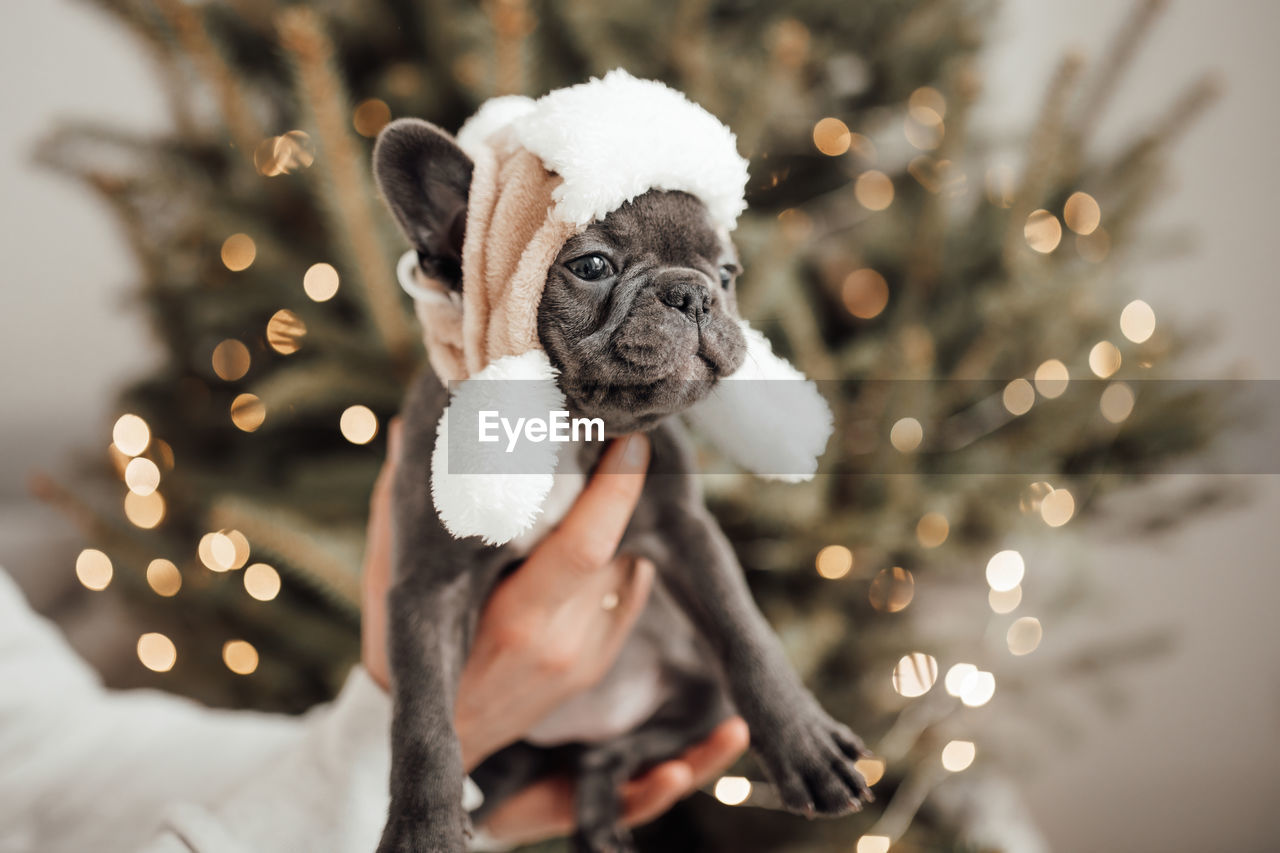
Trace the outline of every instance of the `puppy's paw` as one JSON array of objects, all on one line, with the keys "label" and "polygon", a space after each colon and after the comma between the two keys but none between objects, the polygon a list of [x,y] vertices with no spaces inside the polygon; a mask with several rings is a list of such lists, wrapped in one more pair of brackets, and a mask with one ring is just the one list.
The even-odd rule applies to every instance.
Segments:
[{"label": "puppy's paw", "polygon": [[468,848],[468,841],[472,835],[472,827],[469,815],[459,808],[457,815],[441,816],[435,820],[424,818],[419,815],[400,817],[393,814],[386,826],[376,853],[465,853]]},{"label": "puppy's paw", "polygon": [[771,749],[761,743],[761,756],[776,786],[783,805],[790,811],[807,816],[836,816],[859,811],[864,803],[873,801],[874,797],[861,774],[854,765],[858,759],[870,756],[869,752],[853,732],[821,711],[816,711],[787,726]]},{"label": "puppy's paw", "polygon": [[602,826],[586,828],[581,826],[573,836],[573,846],[575,853],[635,853],[636,848],[630,832],[625,828],[616,824],[608,824]]}]

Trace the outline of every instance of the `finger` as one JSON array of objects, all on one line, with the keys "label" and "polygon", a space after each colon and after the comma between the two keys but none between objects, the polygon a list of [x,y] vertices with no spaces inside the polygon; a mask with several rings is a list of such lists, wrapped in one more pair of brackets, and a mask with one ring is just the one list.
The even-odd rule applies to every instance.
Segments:
[{"label": "finger", "polygon": [[626,825],[634,827],[651,821],[662,815],[693,789],[693,774],[688,764],[681,760],[673,760],[661,764],[625,784],[622,789],[623,811],[623,820]]},{"label": "finger", "polygon": [[[606,590],[605,595],[618,595],[618,600],[610,617],[605,620],[603,641],[597,646],[598,654],[594,654],[597,670],[601,677],[606,673],[624,644],[647,602],[655,575],[655,567],[648,559],[640,558],[629,562],[619,588]],[[603,601],[599,604],[589,601],[586,606],[603,606]],[[608,612],[601,614],[609,617]]]},{"label": "finger", "polygon": [[649,441],[643,434],[633,434],[625,439],[613,442],[604,454],[596,471],[565,517],[529,558],[519,575],[526,575],[530,581],[546,584],[547,591],[565,598],[580,587],[583,578],[595,574],[612,559],[640,496],[649,459]]},{"label": "finger", "polygon": [[703,741],[691,747],[681,756],[681,760],[689,764],[693,773],[693,787],[699,788],[716,778],[735,762],[746,750],[749,745],[749,730],[743,718],[735,716],[723,722]]},{"label": "finger", "polygon": [[553,837],[566,835],[573,831],[575,823],[573,786],[561,776],[536,781],[504,801],[496,808],[483,825],[486,832],[496,840],[513,845],[525,844]]}]

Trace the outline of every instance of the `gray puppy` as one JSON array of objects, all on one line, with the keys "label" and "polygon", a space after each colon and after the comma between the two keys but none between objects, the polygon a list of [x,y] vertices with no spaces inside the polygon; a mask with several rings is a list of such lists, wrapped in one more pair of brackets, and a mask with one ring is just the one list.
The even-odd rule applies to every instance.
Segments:
[{"label": "gray puppy", "polygon": [[[619,787],[645,767],[676,756],[736,710],[748,722],[754,749],[788,810],[809,816],[845,814],[872,797],[853,762],[867,754],[858,737],[824,711],[791,668],[775,635],[756,607],[730,545],[702,501],[688,439],[676,418],[740,365],[746,353],[735,300],[736,252],[697,198],[680,192],[649,191],[568,239],[550,270],[538,313],[538,332],[574,416],[603,418],[610,437],[645,429],[651,438],[651,472],[619,552],[653,561],[657,581],[646,609],[613,668],[600,683],[543,722],[524,741],[494,755],[473,773],[490,808],[540,775],[568,766],[577,778],[577,847],[587,852],[633,849],[620,819]],[[441,525],[428,487],[437,424],[450,395],[429,369],[414,382],[404,409],[404,454],[395,487],[396,556],[389,614],[394,703],[390,813],[379,851],[451,853],[464,850],[470,821],[461,803],[464,773],[452,721],[457,684],[482,607],[495,584],[527,555],[528,543],[486,546],[476,537],[457,539]],[[374,169],[380,189],[428,275],[460,290],[462,246],[472,163],[451,137],[421,120],[401,120],[384,129],[374,154]],[[621,691],[645,696],[643,717],[601,728],[598,724]],[[590,472],[602,445],[585,443],[562,455],[563,466]]]}]

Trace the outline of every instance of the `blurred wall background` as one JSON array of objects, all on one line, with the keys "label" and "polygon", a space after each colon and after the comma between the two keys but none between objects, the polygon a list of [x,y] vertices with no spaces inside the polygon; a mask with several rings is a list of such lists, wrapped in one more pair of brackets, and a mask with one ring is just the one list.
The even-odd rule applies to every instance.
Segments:
[{"label": "blurred wall background", "polygon": [[[1091,623],[1045,634],[1045,654],[1092,635],[1161,627],[1175,630],[1178,643],[1171,655],[1125,672],[1126,706],[1109,712],[1082,698],[1077,716],[1084,724],[1072,737],[1051,735],[1029,760],[1024,792],[1055,850],[1266,851],[1280,846],[1280,812],[1273,807],[1280,776],[1280,625],[1273,608],[1280,597],[1279,477],[1240,478],[1251,497],[1249,504],[1152,541],[1116,541],[1101,526],[1088,546],[1092,569],[1109,595]],[[56,611],[103,668],[126,674],[132,660],[132,633],[118,634],[113,614],[84,604],[78,587],[68,587],[76,539],[62,519],[27,498],[23,475],[35,465],[64,471],[78,450],[96,451],[111,421],[110,405],[118,386],[155,357],[140,315],[127,304],[133,261],[104,209],[82,190],[30,167],[28,154],[59,116],[92,116],[137,128],[162,125],[164,110],[147,58],[105,16],[70,0],[8,0],[0,30],[0,179],[0,251],[5,261],[0,289],[0,363],[4,363],[0,436],[0,563],[19,576],[38,606]],[[1187,366],[1189,377],[1216,376],[1237,365],[1250,378],[1280,379],[1279,302],[1271,267],[1272,209],[1280,195],[1280,178],[1272,166],[1280,125],[1271,102],[1280,67],[1274,44],[1280,9],[1267,0],[1234,0],[1226,4],[1176,0],[1117,96],[1102,143],[1139,124],[1200,70],[1217,69],[1226,83],[1226,95],[1184,139],[1172,163],[1175,181],[1156,218],[1162,224],[1193,227],[1197,239],[1188,256],[1153,262],[1134,270],[1142,293],[1160,315],[1200,319],[1219,330],[1219,343]],[[1064,3],[1006,0],[988,57],[982,122],[1013,131],[1035,110],[1055,61],[1069,47],[1094,55],[1128,5],[1098,0]]]}]

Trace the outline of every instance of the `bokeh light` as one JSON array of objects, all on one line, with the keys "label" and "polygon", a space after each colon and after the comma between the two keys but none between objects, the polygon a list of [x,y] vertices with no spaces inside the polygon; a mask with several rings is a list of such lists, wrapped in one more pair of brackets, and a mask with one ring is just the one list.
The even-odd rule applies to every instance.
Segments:
[{"label": "bokeh light", "polygon": [[968,768],[974,760],[976,755],[976,748],[974,742],[962,740],[951,740],[943,749],[941,755],[941,762],[943,767],[950,772],[960,772]]},{"label": "bokeh light", "polygon": [[1025,574],[1025,563],[1020,553],[1015,550],[1002,550],[991,557],[987,564],[985,574],[988,585],[992,590],[1001,591],[1008,591],[1018,586],[1021,582]]},{"label": "bokeh light", "polygon": [[842,545],[836,545],[825,546],[818,553],[815,559],[816,570],[820,576],[832,580],[841,578],[847,575],[853,567],[854,557],[850,549]]},{"label": "bokeh light", "polygon": [[1048,254],[1054,251],[1059,245],[1062,235],[1062,227],[1056,216],[1047,210],[1039,209],[1029,215],[1024,228],[1024,237],[1030,248],[1039,253]]},{"label": "bokeh light", "polygon": [[879,170],[868,170],[860,175],[855,182],[854,190],[856,199],[862,206],[871,211],[883,211],[892,204],[895,192],[893,183],[889,177]]},{"label": "bokeh light", "polygon": [[268,322],[266,330],[266,338],[269,345],[276,352],[287,355],[294,353],[300,348],[302,339],[307,334],[307,328],[303,320],[293,311],[286,309],[280,309],[274,313]]},{"label": "bokeh light", "polygon": [[1020,605],[1023,595],[1021,586],[1019,585],[1010,590],[989,590],[988,599],[989,606],[994,613],[1003,615],[1013,612]]},{"label": "bokeh light", "polygon": [[254,154],[254,166],[260,174],[270,177],[288,173],[311,166],[315,158],[315,147],[309,135],[302,130],[293,130],[281,135],[264,139],[256,148]]},{"label": "bokeh light", "polygon": [[362,101],[355,109],[353,115],[353,126],[360,135],[370,138],[375,137],[391,120],[392,116],[390,108],[386,102],[377,98],[372,98]]},{"label": "bokeh light", "polygon": [[141,635],[137,641],[136,652],[140,661],[147,669],[161,673],[170,671],[176,663],[176,647],[170,638],[163,634],[155,632],[149,632]]},{"label": "bokeh light", "polygon": [[342,434],[349,442],[359,445],[367,444],[375,437],[378,431],[378,419],[371,409],[362,405],[353,405],[344,410],[340,417],[340,430]]},{"label": "bokeh light", "polygon": [[879,758],[859,758],[855,763],[855,768],[864,778],[868,786],[873,786],[879,782],[883,777],[886,769],[886,765],[885,761]]},{"label": "bokeh light", "polygon": [[250,267],[256,258],[256,244],[249,235],[242,233],[236,233],[226,238],[221,247],[221,259],[227,269],[235,272],[242,271]]},{"label": "bokeh light", "polygon": [[1041,503],[1040,510],[1041,517],[1047,525],[1054,528],[1063,526],[1073,517],[1075,510],[1075,503],[1072,493],[1066,489],[1056,488],[1045,496]]},{"label": "bokeh light", "polygon": [[165,597],[173,597],[180,591],[182,584],[182,574],[172,561],[158,557],[150,562],[146,571],[146,580],[151,589],[158,595]]},{"label": "bokeh light", "polygon": [[1024,415],[1033,407],[1035,400],[1035,391],[1030,382],[1023,378],[1016,378],[1008,383],[1005,387],[1002,394],[1002,401],[1004,406],[1009,413],[1018,416]]},{"label": "bokeh light", "polygon": [[931,549],[938,547],[944,543],[948,537],[950,528],[947,518],[939,512],[928,512],[919,519],[916,528],[916,534],[917,540],[922,547]]},{"label": "bokeh light", "polygon": [[838,118],[828,117],[818,120],[813,129],[813,141],[816,148],[823,154],[829,156],[840,156],[848,151],[852,141],[850,131],[846,124]]},{"label": "bokeh light", "polygon": [[221,379],[228,381],[239,380],[247,373],[251,365],[251,358],[249,349],[244,343],[235,339],[226,339],[217,344],[213,351],[211,360],[214,373]]},{"label": "bokeh light", "polygon": [[152,529],[159,525],[166,513],[166,503],[159,491],[154,491],[144,496],[130,490],[124,497],[124,512],[126,517],[132,524],[141,529]]},{"label": "bokeh light", "polygon": [[281,588],[281,580],[277,571],[270,565],[263,563],[254,563],[245,569],[243,577],[244,588],[251,597],[259,601],[271,601],[277,596]]},{"label": "bokeh light", "polygon": [[1054,490],[1052,485],[1044,481],[1038,481],[1030,484],[1021,493],[1019,501],[1021,511],[1025,514],[1039,513],[1042,499]]},{"label": "bokeh light", "polygon": [[[250,555],[250,544],[247,538],[241,531],[234,529],[225,529],[219,532],[233,545],[232,557],[228,569],[241,569],[247,562]],[[214,542],[220,548],[220,542]]]},{"label": "bokeh light", "polygon": [[1099,406],[1101,413],[1106,420],[1114,424],[1120,424],[1129,417],[1133,410],[1135,403],[1135,396],[1130,386],[1123,382],[1113,382],[1106,387],[1100,397]]},{"label": "bokeh light", "polygon": [[980,707],[986,704],[993,698],[996,686],[994,675],[990,672],[979,670],[965,680],[961,697],[962,703],[968,707]]},{"label": "bokeh light", "polygon": [[266,414],[265,406],[256,395],[249,393],[244,393],[237,396],[232,402],[230,409],[231,420],[236,427],[245,432],[252,432],[257,430],[265,420]]},{"label": "bokeh light", "polygon": [[914,652],[902,657],[893,670],[892,681],[894,690],[905,698],[915,698],[928,693],[936,681],[938,674],[937,660],[932,656],[922,652]]},{"label": "bokeh light", "polygon": [[1099,226],[1101,219],[1101,210],[1096,200],[1089,194],[1082,192],[1076,192],[1067,199],[1064,208],[1064,220],[1068,228],[1079,235],[1086,236],[1092,234]]},{"label": "bokeh light", "polygon": [[112,580],[114,572],[111,560],[105,553],[98,549],[88,548],[81,551],[75,562],[75,570],[76,576],[80,583],[88,589],[95,591],[100,591],[106,589]]},{"label": "bokeh light", "polygon": [[259,662],[259,656],[255,647],[247,641],[238,639],[225,642],[222,651],[222,659],[227,668],[234,673],[241,675],[249,675],[257,669]]},{"label": "bokeh light", "polygon": [[889,298],[889,289],[886,281],[880,273],[870,268],[861,268],[850,273],[845,277],[842,287],[842,299],[848,311],[854,316],[860,319],[871,319],[879,315],[887,306]]},{"label": "bokeh light", "polygon": [[225,572],[231,570],[236,559],[236,547],[234,541],[223,531],[205,533],[199,541],[197,551],[200,560],[209,569],[216,572]]},{"label": "bokeh light", "polygon": [[963,662],[955,664],[948,669],[944,679],[944,687],[947,693],[957,698],[963,695],[971,677],[977,674],[978,669],[975,665]]},{"label": "bokeh light", "polygon": [[1057,359],[1049,359],[1039,365],[1034,373],[1035,388],[1043,396],[1049,399],[1057,398],[1065,392],[1069,383],[1069,371],[1063,362]]},{"label": "bokeh light", "polygon": [[146,496],[155,492],[159,485],[161,477],[158,466],[149,459],[142,457],[136,457],[127,464],[124,474],[124,480],[131,492],[141,496]]},{"label": "bokeh light", "polygon": [[717,800],[726,805],[735,806],[744,802],[749,798],[752,788],[750,781],[744,777],[736,776],[727,776],[719,778],[714,787],[714,795]]},{"label": "bokeh light", "polygon": [[144,452],[150,442],[151,436],[149,428],[145,421],[139,416],[135,414],[123,414],[115,423],[112,430],[113,444],[121,453],[131,457],[136,456]]},{"label": "bokeh light", "polygon": [[913,452],[919,448],[923,439],[923,431],[920,422],[914,418],[909,417],[900,419],[893,424],[890,431],[890,442],[895,449],[903,453]]},{"label": "bokeh light", "polygon": [[303,277],[303,288],[306,295],[312,300],[319,303],[327,301],[333,298],[339,290],[340,280],[337,270],[330,263],[320,262],[309,267]]},{"label": "bokeh light", "polygon": [[1155,313],[1149,304],[1142,300],[1133,300],[1123,310],[1120,317],[1120,328],[1125,337],[1135,343],[1143,343],[1149,339],[1154,332],[1156,324]]},{"label": "bokeh light", "polygon": [[858,839],[855,853],[887,853],[891,848],[892,841],[888,836],[876,835],[865,835]]},{"label": "bokeh light", "polygon": [[1089,362],[1090,368],[1095,375],[1104,379],[1110,377],[1120,368],[1122,361],[1122,356],[1120,351],[1112,342],[1104,340],[1094,345],[1089,354]]},{"label": "bokeh light", "polygon": [[877,610],[888,613],[896,613],[906,608],[914,598],[914,578],[911,572],[900,566],[880,570],[870,584],[868,595],[870,604]]},{"label": "bokeh light", "polygon": [[1026,616],[1015,620],[1009,628],[1006,635],[1006,640],[1009,651],[1016,656],[1026,655],[1034,651],[1040,644],[1043,633],[1041,623],[1034,617]]}]

